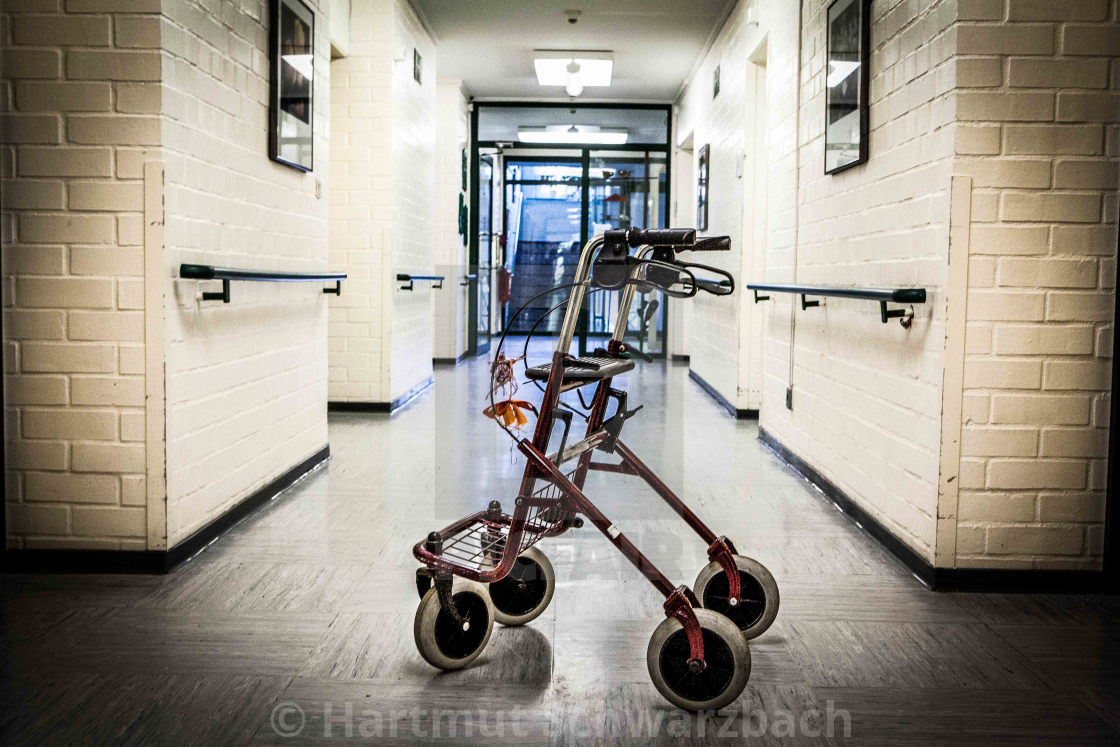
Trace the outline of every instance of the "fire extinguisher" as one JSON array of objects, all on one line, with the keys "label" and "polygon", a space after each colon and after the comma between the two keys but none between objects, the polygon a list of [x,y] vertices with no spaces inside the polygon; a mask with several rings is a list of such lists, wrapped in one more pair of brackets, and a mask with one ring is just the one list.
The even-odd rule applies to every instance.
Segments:
[{"label": "fire extinguisher", "polygon": [[505,251],[507,243],[506,235],[503,231],[498,238],[498,242],[501,249],[501,253],[503,264],[499,269],[497,278],[498,288],[498,301],[501,303],[508,303],[510,299],[511,274],[505,265],[506,255]]},{"label": "fire extinguisher", "polygon": [[508,303],[510,299],[511,274],[504,266],[498,269],[497,284],[498,299],[500,303]]}]

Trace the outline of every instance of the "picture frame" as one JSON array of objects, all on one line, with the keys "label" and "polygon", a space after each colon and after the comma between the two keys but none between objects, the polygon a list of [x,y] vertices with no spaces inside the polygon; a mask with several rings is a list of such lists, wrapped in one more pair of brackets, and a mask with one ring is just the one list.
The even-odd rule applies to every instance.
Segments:
[{"label": "picture frame", "polygon": [[713,75],[713,92],[712,96],[713,100],[718,97],[720,90],[720,75],[721,73],[719,64],[714,68]]},{"label": "picture frame", "polygon": [[825,126],[824,171],[826,175],[838,173],[866,162],[868,158],[869,107],[868,103],[869,67],[870,0],[834,0],[827,8],[825,88]]},{"label": "picture frame", "polygon": [[710,144],[706,144],[700,148],[697,163],[697,206],[696,229],[704,232],[708,227],[708,215],[710,168]]},{"label": "picture frame", "polygon": [[270,43],[270,93],[269,156],[272,160],[304,172],[312,172],[314,167],[314,93],[315,13],[301,0],[271,0],[269,33]]},{"label": "picture frame", "polygon": [[416,83],[422,84],[422,57],[417,49],[414,48],[413,53],[413,76]]}]

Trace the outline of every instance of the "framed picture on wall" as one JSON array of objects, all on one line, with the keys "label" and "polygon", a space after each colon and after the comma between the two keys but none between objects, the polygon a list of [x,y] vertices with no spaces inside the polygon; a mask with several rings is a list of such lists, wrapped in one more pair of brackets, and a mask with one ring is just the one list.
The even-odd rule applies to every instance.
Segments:
[{"label": "framed picture on wall", "polygon": [[696,229],[700,231],[708,230],[708,207],[709,197],[708,192],[710,168],[710,145],[706,144],[699,149],[697,168],[697,206]]},{"label": "framed picture on wall", "polygon": [[868,74],[870,0],[834,0],[827,9],[827,61],[825,87],[826,104],[825,159],[825,174],[834,174],[862,163],[868,159]]},{"label": "framed picture on wall", "polygon": [[269,155],[273,160],[304,171],[313,171],[314,67],[314,13],[300,0],[271,0],[270,57],[271,69]]}]

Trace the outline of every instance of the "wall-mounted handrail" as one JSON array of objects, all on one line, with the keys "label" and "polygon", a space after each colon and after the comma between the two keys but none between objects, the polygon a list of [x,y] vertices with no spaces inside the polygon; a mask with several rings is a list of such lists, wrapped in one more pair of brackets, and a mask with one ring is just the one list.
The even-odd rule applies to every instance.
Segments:
[{"label": "wall-mounted handrail", "polygon": [[438,275],[414,275],[402,273],[396,275],[396,281],[407,283],[407,285],[400,286],[398,290],[413,290],[415,282],[419,281],[424,282],[431,282],[433,288],[440,289],[443,287],[443,282],[446,276]]},{"label": "wall-mounted handrail", "polygon": [[760,295],[759,291],[773,293],[789,293],[801,296],[801,305],[803,310],[813,307],[819,306],[819,301],[808,301],[807,296],[832,297],[877,301],[880,305],[882,323],[887,323],[890,318],[899,318],[903,327],[909,327],[913,314],[913,310],[897,309],[887,309],[887,303],[916,304],[926,302],[926,290],[922,288],[862,288],[854,287],[748,283],[747,288],[753,291],[755,303],[771,299],[769,295]]},{"label": "wall-mounted handrail", "polygon": [[216,267],[215,266],[183,263],[180,267],[179,275],[182,279],[205,280],[222,280],[222,292],[203,292],[201,300],[220,300],[226,303],[230,303],[230,281],[290,282],[327,282],[334,281],[335,287],[322,289],[325,294],[341,295],[341,281],[346,279],[347,275],[343,273],[296,273]]},{"label": "wall-mounted handrail", "polygon": [[470,274],[465,274],[462,281],[458,284],[462,287],[466,287],[469,286],[471,282],[477,280],[477,273]]}]

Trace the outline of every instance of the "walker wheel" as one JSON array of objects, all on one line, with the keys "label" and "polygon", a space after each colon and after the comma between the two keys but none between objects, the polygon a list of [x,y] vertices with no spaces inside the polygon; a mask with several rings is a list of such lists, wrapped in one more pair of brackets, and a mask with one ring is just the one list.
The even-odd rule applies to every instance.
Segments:
[{"label": "walker wheel", "polygon": [[722,567],[715,561],[708,564],[699,574],[693,587],[702,607],[720,613],[736,624],[747,641],[758,637],[770,627],[777,615],[780,599],[777,585],[771,573],[758,561],[744,556],[733,555],[740,576],[741,598],[733,607],[729,600],[729,583]]},{"label": "walker wheel", "polygon": [[489,595],[494,608],[495,620],[505,626],[518,626],[530,622],[544,612],[553,597],[555,586],[555,575],[551,563],[543,553],[534,547],[527,550],[518,557],[507,575],[501,579],[489,585]]},{"label": "walker wheel", "polygon": [[647,652],[647,666],[655,687],[671,703],[685,710],[696,711],[718,710],[734,702],[744,690],[750,674],[751,660],[747,642],[734,623],[716,612],[703,609],[693,609],[702,630],[704,646],[704,667],[698,671],[690,665],[691,649],[682,623],[674,617],[666,618],[654,631]]},{"label": "walker wheel", "polygon": [[493,625],[494,611],[483,584],[455,577],[452,588],[452,600],[460,616],[465,619],[465,623],[458,623],[440,607],[437,590],[434,585],[424,596],[417,610],[414,622],[414,638],[421,656],[430,664],[442,670],[455,670],[467,666],[483,651],[490,637]]}]

